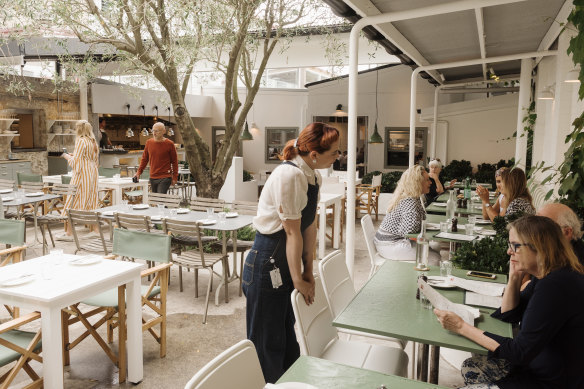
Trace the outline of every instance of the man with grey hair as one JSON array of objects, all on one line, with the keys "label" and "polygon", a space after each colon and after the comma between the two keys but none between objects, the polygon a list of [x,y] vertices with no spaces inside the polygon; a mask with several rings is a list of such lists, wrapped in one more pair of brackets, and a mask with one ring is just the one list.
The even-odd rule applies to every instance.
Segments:
[{"label": "man with grey hair", "polygon": [[166,194],[171,184],[175,185],[178,178],[178,160],[175,145],[171,140],[164,137],[166,129],[163,123],[157,122],[152,127],[153,138],[147,140],[143,153],[139,168],[134,177],[139,178],[148,163],[150,163],[150,182],[153,193],[161,193]]},{"label": "man with grey hair", "polygon": [[571,243],[575,253],[581,263],[584,264],[584,243],[581,238],[582,238],[581,222],[575,212],[569,207],[563,204],[557,203],[547,203],[538,210],[537,215],[547,217],[555,221],[561,228],[563,233]]}]

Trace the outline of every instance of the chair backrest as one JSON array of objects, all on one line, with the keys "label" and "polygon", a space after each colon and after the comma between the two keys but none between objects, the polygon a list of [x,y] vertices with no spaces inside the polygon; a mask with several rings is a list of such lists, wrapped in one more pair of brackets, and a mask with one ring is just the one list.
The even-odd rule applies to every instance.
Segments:
[{"label": "chair backrest", "polygon": [[71,196],[76,194],[77,192],[77,188],[75,185],[65,184],[53,184],[50,188],[50,192],[53,194],[63,196]]},{"label": "chair backrest", "polygon": [[190,208],[195,211],[199,211],[204,212],[209,208],[213,208],[215,212],[221,212],[225,206],[225,200],[221,199],[208,198],[198,197],[193,198],[190,203]]},{"label": "chair backrest", "polygon": [[381,186],[382,180],[382,174],[380,174],[372,177],[372,181],[371,186],[376,187]]},{"label": "chair backrest", "polygon": [[69,209],[68,212],[71,224],[76,225],[80,224],[83,225],[100,225],[98,214],[96,212],[92,211],[77,210]]},{"label": "chair backrest", "polygon": [[115,223],[118,228],[129,230],[145,230],[146,232],[150,232],[151,220],[150,216],[146,215],[127,214],[121,213],[115,213],[114,217]]},{"label": "chair backrest", "polygon": [[22,190],[23,188],[25,192],[38,192],[43,191],[44,186],[44,182],[32,182],[24,181],[20,186]]},{"label": "chair backrest", "polygon": [[338,316],[355,295],[355,289],[345,261],[345,256],[340,250],[336,250],[328,255],[319,262],[319,271],[322,281],[324,292],[333,316]]},{"label": "chair backrest", "polygon": [[363,231],[366,244],[369,254],[372,266],[374,266],[374,259],[377,252],[376,248],[374,244],[375,230],[371,217],[371,215],[367,214],[361,218],[361,223]]},{"label": "chair backrest", "polygon": [[171,262],[171,237],[167,235],[136,231],[131,231],[123,229],[115,228],[114,232],[113,249],[112,253],[116,255],[132,258],[165,263]]},{"label": "chair backrest", "polygon": [[15,184],[16,184],[14,180],[0,179],[0,189],[10,189],[14,190],[15,188]]},{"label": "chair backrest", "polygon": [[178,196],[170,194],[154,193],[149,193],[148,204],[152,206],[155,205],[164,205],[168,208],[177,208],[180,206],[181,198]]},{"label": "chair backrest", "polygon": [[0,243],[13,245],[14,246],[20,246],[24,245],[25,241],[25,220],[0,219]]},{"label": "chair backrest", "polygon": [[320,277],[315,277],[315,295],[314,302],[310,305],[306,305],[304,298],[296,289],[291,295],[293,310],[300,333],[299,342],[302,355],[307,355],[317,357],[321,357],[329,344],[333,341],[338,338],[337,331],[332,325],[332,316],[326,298],[324,298],[324,291]]},{"label": "chair backrest", "polygon": [[185,389],[206,389],[229,388],[262,389],[266,385],[255,348],[252,342],[246,339],[232,346],[220,354],[208,363],[193,376],[185,386]]},{"label": "chair backrest", "polygon": [[256,202],[237,200],[232,201],[231,209],[234,211],[238,212],[239,214],[250,215],[257,215],[257,211],[258,203]]},{"label": "chair backrest", "polygon": [[17,181],[18,185],[22,185],[23,182],[27,182],[42,183],[42,176],[40,175],[32,174],[17,172]]},{"label": "chair backrest", "polygon": [[70,184],[72,177],[73,176],[67,175],[61,175],[61,183],[64,184]]},{"label": "chair backrest", "polygon": [[60,214],[63,210],[64,205],[70,195],[71,196],[75,197],[77,193],[77,188],[75,185],[59,184],[53,184],[50,188],[50,193],[61,196],[60,198],[51,199],[45,203],[45,214],[56,212]]},{"label": "chair backrest", "polygon": [[98,171],[99,176],[103,176],[108,178],[112,178],[115,174],[121,174],[121,169],[119,168],[110,168],[100,167],[99,166]]},{"label": "chair backrest", "polygon": [[163,233],[178,236],[194,237],[197,241],[196,247],[189,252],[197,252],[201,260],[203,266],[205,266],[205,262],[204,257],[205,257],[203,241],[202,240],[201,224],[195,221],[185,221],[170,219],[162,219]]}]

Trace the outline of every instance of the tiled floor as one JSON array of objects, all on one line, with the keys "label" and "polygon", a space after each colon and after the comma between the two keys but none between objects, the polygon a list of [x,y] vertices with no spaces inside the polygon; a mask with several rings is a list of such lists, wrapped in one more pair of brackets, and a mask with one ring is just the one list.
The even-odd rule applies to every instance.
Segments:
[{"label": "tiled floor", "polygon": [[[202,325],[205,290],[209,276],[200,272],[199,298],[194,298],[194,288],[193,273],[183,272],[184,292],[178,291],[178,267],[174,266],[171,272],[171,282],[168,298],[168,347],[167,356],[161,360],[158,356],[157,343],[148,335],[144,335],[144,380],[136,387],[145,388],[181,388],[199,368],[223,350],[245,337],[245,298],[238,296],[239,282],[234,282],[229,285],[230,302],[226,304],[223,300],[223,291],[220,291],[219,307],[210,303],[208,324]],[[71,352],[71,366],[66,368],[65,388],[115,388],[136,386],[128,383],[118,384],[117,369],[106,356],[93,339],[87,339]],[[370,268],[368,256],[359,222],[356,222],[355,283],[358,288],[366,281]],[[449,387],[462,386],[462,381],[458,368],[462,357],[459,352],[447,357],[458,365],[453,366],[442,357],[440,363],[440,384]],[[56,241],[58,248],[63,248],[66,253],[74,253],[74,243],[70,242]],[[42,255],[40,244],[27,249],[27,259]],[[27,228],[27,243],[32,244],[34,240],[34,230]],[[81,328],[79,324],[72,328],[72,333],[81,333]],[[18,377],[21,386],[27,381],[24,374]],[[2,319],[8,319],[5,311],[0,313]],[[34,364],[36,371],[42,371],[42,366]],[[406,350],[411,357],[411,343]],[[214,287],[220,282],[216,277]],[[333,251],[329,246],[327,252]]]}]

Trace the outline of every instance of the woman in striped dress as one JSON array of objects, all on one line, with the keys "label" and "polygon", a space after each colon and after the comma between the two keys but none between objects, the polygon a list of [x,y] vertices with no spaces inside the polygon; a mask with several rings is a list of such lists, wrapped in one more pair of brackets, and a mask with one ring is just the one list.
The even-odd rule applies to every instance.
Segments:
[{"label": "woman in striped dress", "polygon": [[[64,206],[64,213],[69,209],[84,210],[92,210],[98,208],[98,146],[91,125],[86,121],[80,121],[76,123],[76,138],[74,154],[63,153],[63,156],[68,162],[72,169],[72,178],[70,184],[77,186],[77,194],[74,198],[68,197]],[[65,231],[68,235],[73,234],[66,222]]]}]

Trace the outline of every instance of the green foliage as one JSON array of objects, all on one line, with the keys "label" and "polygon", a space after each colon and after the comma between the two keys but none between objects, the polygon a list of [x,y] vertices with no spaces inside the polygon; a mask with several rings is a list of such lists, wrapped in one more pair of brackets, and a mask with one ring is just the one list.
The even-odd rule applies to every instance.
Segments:
[{"label": "green foliage", "polygon": [[252,174],[248,171],[247,170],[243,170],[243,182],[252,181],[253,179],[253,178]]},{"label": "green foliage", "polygon": [[382,178],[381,193],[393,193],[401,176],[403,172],[397,171],[383,173],[379,171],[376,171],[365,174],[362,180],[362,184],[371,184],[372,180],[372,177],[377,175],[382,174]]},{"label": "green foliage", "polygon": [[449,181],[453,179],[457,179],[459,181],[463,180],[464,178],[472,176],[472,167],[470,161],[462,160],[452,160],[449,165],[445,166],[441,173],[442,181]]},{"label": "green foliage", "polygon": [[[222,252],[222,248],[221,243],[224,232],[221,231],[203,230],[203,234],[207,236],[217,236],[218,241],[205,244],[203,249],[205,253],[215,253],[217,254]],[[244,241],[252,241],[255,239],[256,231],[252,226],[245,226],[237,231],[237,239]],[[228,237],[230,237],[230,233],[228,233]]]},{"label": "green foliage", "polygon": [[478,171],[474,174],[473,178],[479,183],[490,183],[494,189],[496,187],[495,176],[495,172],[497,168],[495,164],[482,163],[478,165]]},{"label": "green foliage", "polygon": [[458,268],[497,273],[507,274],[509,270],[509,257],[507,254],[508,241],[506,237],[497,235],[493,237],[486,237],[479,241],[467,242],[462,243],[458,250],[454,254],[452,258],[452,263]]}]

